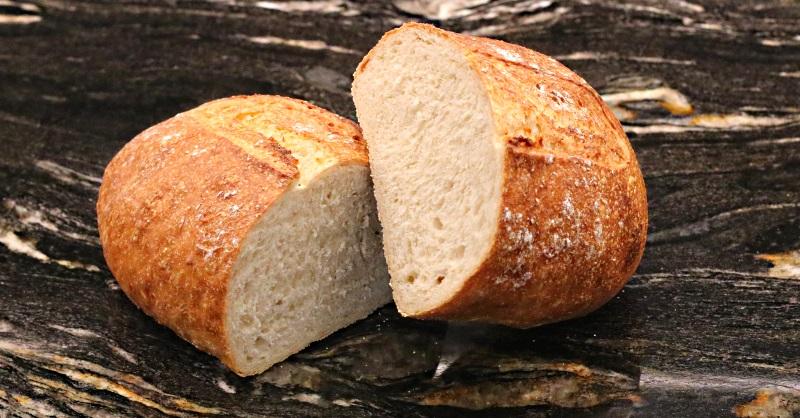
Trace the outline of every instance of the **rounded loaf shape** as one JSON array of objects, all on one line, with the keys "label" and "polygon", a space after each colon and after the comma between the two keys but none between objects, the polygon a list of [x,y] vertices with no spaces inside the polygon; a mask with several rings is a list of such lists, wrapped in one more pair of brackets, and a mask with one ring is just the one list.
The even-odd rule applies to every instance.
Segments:
[{"label": "rounded loaf shape", "polygon": [[370,180],[366,148],[357,124],[303,101],[283,97],[258,95],[218,99],[176,116],[140,133],[113,158],[105,171],[97,205],[98,223],[105,259],[121,288],[142,310],[202,350],[211,353],[240,375],[256,374],[327,335],[363,317],[391,299]]},{"label": "rounded loaf shape", "polygon": [[595,91],[581,77],[548,56],[506,42],[451,33],[425,24],[410,23],[386,33],[357,68],[352,89],[358,117],[370,150],[370,162],[394,300],[402,314],[419,318],[482,321],[518,327],[530,327],[580,316],[598,308],[618,292],[634,272],[642,256],[647,230],[646,188],[635,155],[619,123]]}]

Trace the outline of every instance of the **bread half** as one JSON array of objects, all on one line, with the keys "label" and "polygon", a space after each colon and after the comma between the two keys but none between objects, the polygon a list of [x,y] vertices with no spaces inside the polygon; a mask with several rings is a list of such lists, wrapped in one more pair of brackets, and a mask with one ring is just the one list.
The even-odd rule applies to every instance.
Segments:
[{"label": "bread half", "polygon": [[580,77],[550,57],[516,45],[444,31],[429,25],[410,23],[387,33],[359,64],[352,89],[358,117],[370,150],[370,161],[394,299],[402,314],[420,318],[485,321],[519,327],[529,327],[584,315],[605,303],[623,287],[638,265],[643,252],[647,226],[646,190],[635,155],[620,125],[596,92]]},{"label": "bread half", "polygon": [[97,206],[100,236],[107,263],[123,290],[140,308],[202,350],[211,353],[240,375],[256,374],[316,341],[363,317],[390,300],[387,271],[382,252],[365,144],[356,124],[304,101],[275,96],[248,96],[217,100],[176,116],[140,133],[113,158],[105,172]]}]

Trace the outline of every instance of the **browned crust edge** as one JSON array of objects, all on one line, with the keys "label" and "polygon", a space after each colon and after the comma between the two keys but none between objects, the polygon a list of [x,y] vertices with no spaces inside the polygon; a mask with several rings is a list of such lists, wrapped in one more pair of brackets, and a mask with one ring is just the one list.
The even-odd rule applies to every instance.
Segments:
[{"label": "browned crust edge", "polygon": [[[248,112],[262,109],[266,101],[290,104],[285,113],[298,118],[313,118],[351,136],[360,135],[360,130],[354,123],[304,101],[276,96],[256,95],[219,99],[171,118],[144,131],[123,147],[106,168],[97,203],[98,228],[107,265],[128,297],[146,313],[200,349],[217,357],[235,372],[242,374],[231,354],[225,320],[228,287],[233,267],[244,239],[249,231],[299,176],[296,159],[273,139],[235,126],[210,126],[202,111],[204,106],[233,103]],[[337,148],[336,159],[343,164],[367,164],[366,147],[360,139],[346,145],[328,144]],[[230,137],[258,145],[258,154],[250,154],[230,141]],[[278,105],[270,111],[282,112]]]},{"label": "browned crust edge", "polygon": [[525,328],[582,316],[600,307],[617,294],[635,271],[643,255],[647,228],[645,188],[637,164],[630,164],[624,168],[612,169],[590,165],[589,161],[576,158],[549,158],[508,149],[506,155],[506,174],[497,236],[488,256],[478,269],[448,301],[433,310],[420,314],[421,318],[482,321]]},{"label": "browned crust edge", "polygon": [[[506,145],[502,194],[497,233],[489,253],[477,270],[446,302],[428,311],[414,313],[409,316],[425,319],[480,321],[525,328],[582,316],[600,307],[617,294],[635,271],[643,255],[648,222],[646,188],[635,154],[620,124],[596,92],[579,76],[553,59],[522,47],[495,40],[451,33],[426,24],[410,23],[386,33],[381,42],[396,33],[412,27],[449,40],[460,49],[481,79],[492,106],[497,133]],[[572,95],[580,109],[589,109],[590,113],[580,120],[567,111],[549,115],[525,102],[521,87],[562,89]],[[363,72],[377,48],[373,48],[359,65],[355,76]],[[588,141],[592,142],[571,153],[568,141]],[[588,127],[587,132],[557,125],[565,120],[568,125]],[[539,129],[531,128],[532,121]]]}]

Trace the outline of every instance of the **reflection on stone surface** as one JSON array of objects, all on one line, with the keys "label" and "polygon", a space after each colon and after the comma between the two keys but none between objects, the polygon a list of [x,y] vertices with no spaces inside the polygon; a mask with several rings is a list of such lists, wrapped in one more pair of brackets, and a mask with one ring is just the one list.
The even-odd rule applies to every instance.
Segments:
[{"label": "reflection on stone surface", "polygon": [[[769,275],[777,278],[800,279],[800,250],[787,251],[789,252],[770,254],[759,254],[756,258],[772,263],[773,267],[769,271]],[[795,301],[796,300],[800,299],[800,295],[796,295]]]},{"label": "reflection on stone surface", "polygon": [[[181,415],[181,411],[205,414],[220,414],[222,410],[199,405],[187,399],[165,393],[136,375],[119,372],[88,361],[50,353],[38,346],[47,344],[23,343],[0,339],[0,363],[24,376],[28,383],[54,400],[69,403],[73,401],[108,406],[113,405],[101,397],[92,396],[91,391],[99,391],[120,396],[138,404],[151,408],[168,415]],[[37,402],[21,395],[13,395],[9,398],[17,401],[21,406],[34,405],[39,409],[36,414],[49,415],[41,409],[44,405],[50,406],[48,402]],[[53,373],[70,383],[43,377]],[[34,373],[25,373],[26,369],[32,370]]]}]

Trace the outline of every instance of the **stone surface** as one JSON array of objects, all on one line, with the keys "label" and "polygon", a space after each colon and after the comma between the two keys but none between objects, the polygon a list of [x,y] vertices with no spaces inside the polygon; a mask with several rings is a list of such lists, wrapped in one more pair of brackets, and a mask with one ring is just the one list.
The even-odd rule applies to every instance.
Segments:
[{"label": "stone surface", "polygon": [[[0,1],[0,339],[0,415],[119,416],[202,415],[329,416],[602,416],[800,416],[800,59],[800,5],[796,2],[638,1],[435,1],[355,2],[340,0],[272,2],[219,1],[23,2]],[[525,331],[497,327],[426,322],[400,318],[392,305],[316,344],[260,376],[241,379],[137,310],[119,290],[104,264],[95,226],[94,203],[104,165],[125,142],[148,126],[211,99],[241,93],[272,93],[299,97],[353,118],[355,113],[349,93],[350,75],[361,57],[386,30],[408,20],[430,21],[444,28],[501,38],[553,55],[587,79],[617,111],[637,152],[648,186],[651,222],[648,247],[639,271],[623,292],[604,308],[584,318]]]}]

